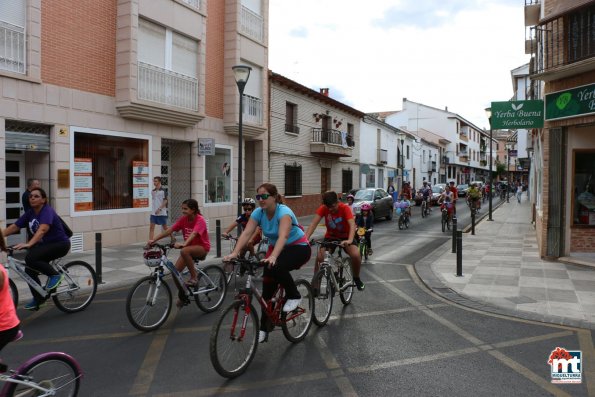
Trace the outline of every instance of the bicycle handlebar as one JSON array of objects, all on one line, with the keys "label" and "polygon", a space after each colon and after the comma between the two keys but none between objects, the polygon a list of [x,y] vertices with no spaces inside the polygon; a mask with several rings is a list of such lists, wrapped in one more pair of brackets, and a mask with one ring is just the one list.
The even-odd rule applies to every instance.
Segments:
[{"label": "bicycle handlebar", "polygon": [[341,247],[341,241],[325,240],[316,240],[312,239],[309,244],[312,245],[316,244],[322,246],[320,247],[329,248],[338,246]]}]

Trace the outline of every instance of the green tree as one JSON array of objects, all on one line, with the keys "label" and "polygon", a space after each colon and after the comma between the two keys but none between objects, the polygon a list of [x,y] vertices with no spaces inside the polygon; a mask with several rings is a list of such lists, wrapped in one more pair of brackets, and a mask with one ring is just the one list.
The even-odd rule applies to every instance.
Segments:
[{"label": "green tree", "polygon": [[504,175],[506,171],[506,165],[498,161],[496,161],[496,168],[495,175],[497,179],[500,179],[502,175]]}]

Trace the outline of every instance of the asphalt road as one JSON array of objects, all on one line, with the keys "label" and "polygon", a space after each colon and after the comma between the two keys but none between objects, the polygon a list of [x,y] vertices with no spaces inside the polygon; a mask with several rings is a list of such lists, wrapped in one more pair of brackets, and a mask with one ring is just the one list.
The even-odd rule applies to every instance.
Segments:
[{"label": "asphalt road", "polygon": [[[493,315],[462,307],[445,300],[428,290],[416,275],[413,264],[446,242],[451,237],[441,231],[438,210],[423,220],[415,207],[411,229],[398,231],[396,220],[377,222],[373,236],[374,255],[363,265],[362,278],[366,283],[366,290],[355,294],[352,304],[344,307],[336,298],[332,318],[324,329],[314,326],[305,340],[298,344],[290,344],[279,331],[272,332],[268,343],[261,344],[251,365],[245,374],[234,380],[223,379],[213,369],[209,359],[208,344],[211,327],[219,313],[202,314],[196,306],[188,306],[179,311],[173,310],[167,323],[158,332],[140,333],[129,324],[125,314],[125,299],[129,287],[99,292],[94,302],[84,312],[67,315],[50,305],[36,313],[20,312],[26,338],[6,347],[2,353],[4,362],[12,366],[35,354],[47,351],[64,351],[76,357],[85,372],[80,396],[203,396],[212,395],[271,396],[336,395],[355,396],[402,395],[411,396],[442,395],[475,396],[519,395],[524,396],[595,396],[595,368],[585,365],[582,384],[558,385],[550,383],[549,353],[558,346],[582,349],[586,362],[593,362],[594,337],[589,330],[545,324]],[[469,211],[459,204],[459,223],[465,226]],[[312,262],[294,275],[311,277]]]}]

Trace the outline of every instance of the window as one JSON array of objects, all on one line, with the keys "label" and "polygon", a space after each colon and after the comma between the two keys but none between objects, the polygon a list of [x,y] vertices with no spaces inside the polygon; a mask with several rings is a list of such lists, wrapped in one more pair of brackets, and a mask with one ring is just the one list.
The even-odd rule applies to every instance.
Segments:
[{"label": "window", "polygon": [[406,158],[409,159],[410,159],[410,147],[408,144],[406,148],[407,149],[406,152]]},{"label": "window", "polygon": [[347,139],[346,137],[347,144],[349,147],[353,147],[355,146],[354,135],[354,125],[350,123],[347,123]]},{"label": "window", "polygon": [[595,226],[595,181],[593,178],[595,167],[595,151],[590,152],[575,152],[575,166],[573,182],[574,202],[574,225],[591,225]]},{"label": "window", "polygon": [[351,170],[342,170],[342,192],[348,194],[353,188],[353,171]]},{"label": "window", "polygon": [[285,129],[285,132],[295,133],[299,133],[299,128],[297,125],[297,105],[286,101]]},{"label": "window", "polygon": [[26,0],[0,1],[0,70],[25,74],[26,72],[26,33],[25,29],[26,23]]},{"label": "window", "polygon": [[302,169],[301,165],[293,164],[294,165],[289,165],[285,164],[285,196],[302,196]]},{"label": "window", "polygon": [[375,187],[375,170],[374,168],[370,168],[369,171],[366,176],[366,188]]},{"label": "window", "polygon": [[590,57],[595,55],[595,34],[593,33],[595,25],[595,6],[591,6],[568,16],[568,61],[573,62]]},{"label": "window", "polygon": [[205,203],[231,203],[231,148],[215,147],[215,156],[204,156],[205,160]]},{"label": "window", "polygon": [[73,173],[74,183],[72,183],[74,212],[81,212],[138,208],[149,208],[149,194],[151,187],[149,180],[149,138],[134,138],[131,134],[111,135],[85,129],[74,130],[74,156]]}]

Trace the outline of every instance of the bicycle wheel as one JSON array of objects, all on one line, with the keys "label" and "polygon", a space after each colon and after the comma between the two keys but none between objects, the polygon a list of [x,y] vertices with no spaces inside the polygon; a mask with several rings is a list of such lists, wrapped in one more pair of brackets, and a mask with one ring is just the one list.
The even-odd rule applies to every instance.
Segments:
[{"label": "bicycle wheel", "polygon": [[422,218],[425,218],[426,216],[426,207],[427,205],[425,201],[422,201],[421,208],[421,212]]},{"label": "bicycle wheel", "polygon": [[55,292],[52,297],[55,304],[59,309],[67,313],[72,313],[84,310],[93,300],[97,289],[97,277],[95,271],[88,263],[81,261],[72,261],[63,266],[64,274],[64,278],[61,284],[57,287]]},{"label": "bicycle wheel", "polygon": [[64,353],[53,352],[40,355],[31,360],[17,370],[17,373],[12,377],[29,379],[37,384],[42,390],[29,385],[12,383],[8,385],[7,392],[7,396],[48,396],[73,397],[77,396],[80,385],[80,381],[82,373],[76,361],[70,356]]},{"label": "bicycle wheel", "polygon": [[13,280],[11,279],[9,279],[10,292],[12,300],[16,308],[18,305],[18,298],[19,300],[18,290]]},{"label": "bicycle wheel", "polygon": [[219,266],[215,265],[208,265],[202,269],[202,273],[198,272],[198,286],[194,296],[195,301],[200,310],[206,313],[212,312],[218,309],[223,303],[227,289],[227,286],[225,274]]},{"label": "bicycle wheel", "polygon": [[290,313],[282,312],[281,316],[282,324],[282,329],[286,339],[293,343],[297,343],[303,340],[307,334],[311,326],[313,319],[314,305],[315,305],[311,287],[309,282],[303,279],[299,279],[294,282],[302,298],[301,302],[297,309]]},{"label": "bicycle wheel", "polygon": [[169,285],[162,279],[154,275],[144,277],[136,282],[128,294],[126,302],[126,312],[128,319],[133,326],[139,330],[144,331],[151,331],[160,327],[167,319],[172,307],[172,294]]},{"label": "bicycle wheel", "polygon": [[446,230],[446,223],[447,215],[444,211],[442,214],[441,224],[442,226],[442,232],[445,232]]},{"label": "bicycle wheel", "polygon": [[257,314],[253,306],[249,304],[249,311],[247,310],[244,301],[235,301],[223,311],[221,315],[211,330],[209,349],[211,362],[214,368],[218,374],[226,378],[234,378],[242,374],[247,368],[254,357],[258,346],[258,336],[259,330]]},{"label": "bicycle wheel", "polygon": [[341,266],[338,271],[339,295],[341,300],[344,305],[348,305],[351,301],[353,296],[354,287],[352,271],[350,258],[344,258]]},{"label": "bicycle wheel", "polygon": [[317,272],[313,278],[312,285],[317,287],[314,293],[315,298],[314,301],[314,306],[313,321],[318,326],[324,326],[329,320],[332,310],[334,295],[332,289],[332,283],[329,273],[329,268],[322,268]]},{"label": "bicycle wheel", "polygon": [[399,218],[398,222],[398,226],[399,230],[402,230],[404,225],[403,219],[403,215],[402,214]]}]

